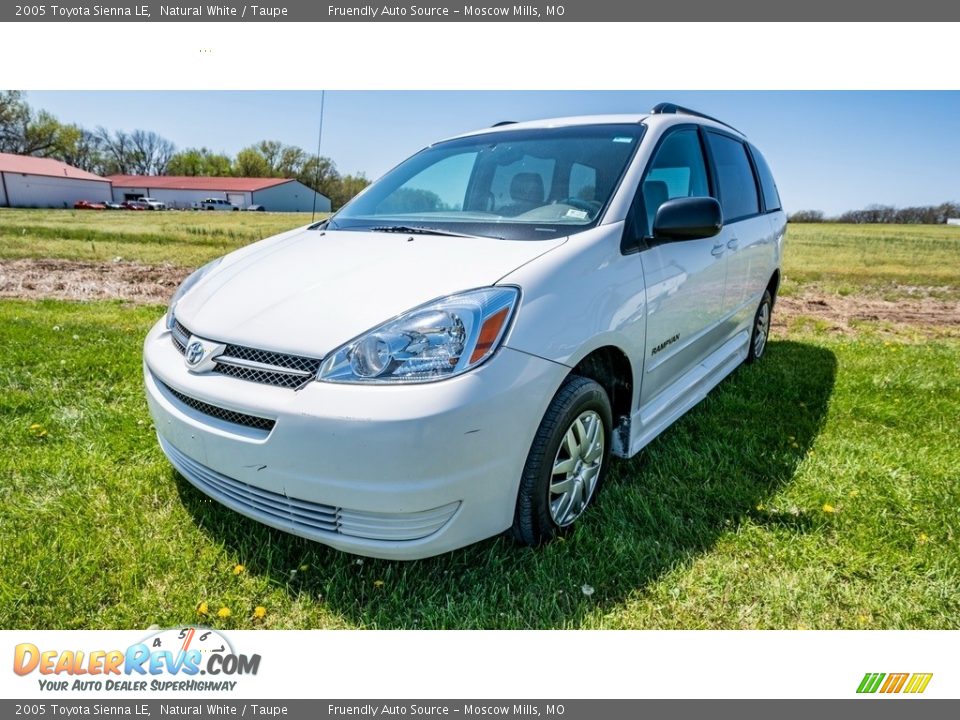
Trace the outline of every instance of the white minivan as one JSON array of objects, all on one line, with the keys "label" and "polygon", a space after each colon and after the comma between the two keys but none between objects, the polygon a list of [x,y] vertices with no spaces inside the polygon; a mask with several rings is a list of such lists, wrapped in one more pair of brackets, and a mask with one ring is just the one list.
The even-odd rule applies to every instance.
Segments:
[{"label": "white minivan", "polygon": [[582,516],[601,485],[611,455],[631,458],[738,366],[763,356],[778,286],[786,221],[771,172],[758,150],[737,130],[692,110],[664,103],[648,114],[506,123],[431,145],[386,174],[328,220],[263,240],[206,265],[187,278],[144,343],[144,370],[148,401],[162,449],[183,477],[215,500],[258,521],[350,552],[382,558],[415,559],[442,553],[509,530],[523,544],[538,545],[563,532]]}]

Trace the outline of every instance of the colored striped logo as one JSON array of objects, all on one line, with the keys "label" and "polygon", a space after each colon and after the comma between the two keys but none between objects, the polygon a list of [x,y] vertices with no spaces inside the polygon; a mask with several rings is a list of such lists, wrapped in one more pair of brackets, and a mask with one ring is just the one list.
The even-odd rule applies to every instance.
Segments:
[{"label": "colored striped logo", "polygon": [[886,694],[899,693],[917,694],[923,693],[933,676],[933,673],[871,673],[867,672],[864,676],[856,692],[865,694],[880,693]]}]

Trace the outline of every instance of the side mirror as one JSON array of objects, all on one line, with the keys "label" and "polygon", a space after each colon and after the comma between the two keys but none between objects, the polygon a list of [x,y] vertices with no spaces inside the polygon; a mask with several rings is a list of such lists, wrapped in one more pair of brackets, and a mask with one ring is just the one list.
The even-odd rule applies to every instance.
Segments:
[{"label": "side mirror", "polygon": [[716,199],[709,197],[688,197],[669,200],[660,205],[655,216],[652,233],[654,241],[677,241],[699,239],[713,237],[719,233],[723,225],[722,210]]}]

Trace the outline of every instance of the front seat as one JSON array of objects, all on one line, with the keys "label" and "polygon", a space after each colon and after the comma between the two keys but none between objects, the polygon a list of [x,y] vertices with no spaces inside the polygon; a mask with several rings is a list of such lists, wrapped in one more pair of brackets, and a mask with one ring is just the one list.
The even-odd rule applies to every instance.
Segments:
[{"label": "front seat", "polygon": [[503,207],[499,212],[503,215],[513,217],[532,210],[545,204],[545,193],[543,180],[541,174],[534,172],[524,172],[515,174],[510,185],[510,192],[511,204]]}]

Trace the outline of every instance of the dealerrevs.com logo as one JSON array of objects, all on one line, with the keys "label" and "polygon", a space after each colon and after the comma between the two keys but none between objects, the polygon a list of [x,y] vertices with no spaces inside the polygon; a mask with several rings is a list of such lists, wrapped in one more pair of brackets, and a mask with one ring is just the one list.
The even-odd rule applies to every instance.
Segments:
[{"label": "dealerrevs.com logo", "polygon": [[859,685],[856,692],[860,694],[871,694],[875,693],[888,694],[920,694],[924,692],[933,677],[933,673],[871,673],[867,672],[864,676]]},{"label": "dealerrevs.com logo", "polygon": [[205,628],[189,626],[161,631],[122,650],[45,649],[31,643],[19,643],[14,650],[13,673],[24,677],[36,674],[40,689],[46,691],[117,691],[121,692],[166,691],[233,691],[237,684],[236,677],[257,675],[262,657],[258,654],[248,655],[235,652],[229,640],[221,633]]}]

